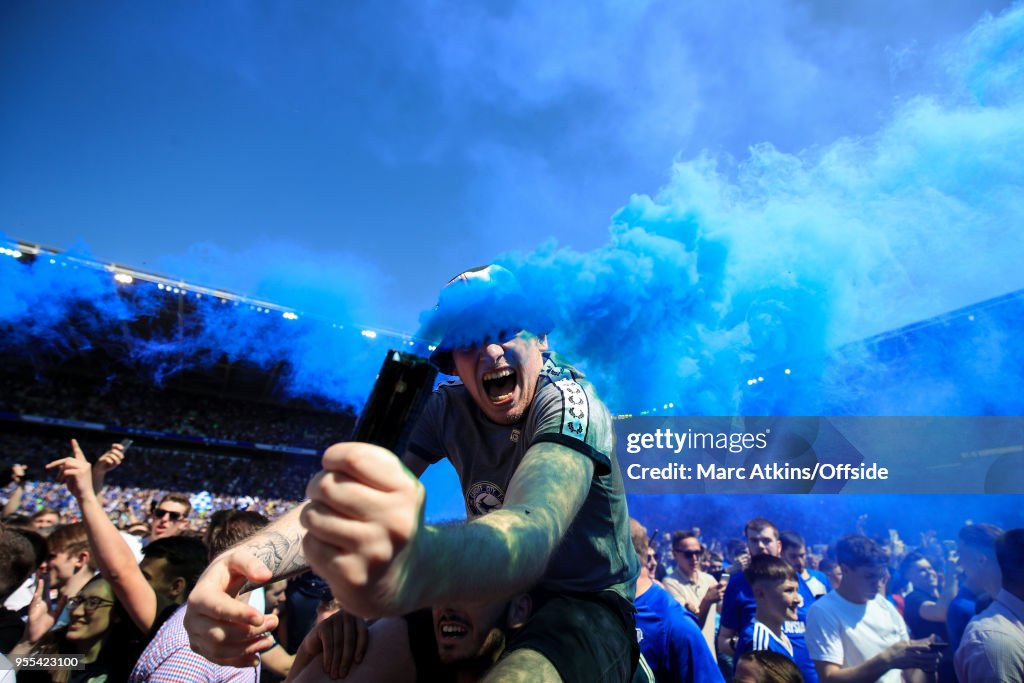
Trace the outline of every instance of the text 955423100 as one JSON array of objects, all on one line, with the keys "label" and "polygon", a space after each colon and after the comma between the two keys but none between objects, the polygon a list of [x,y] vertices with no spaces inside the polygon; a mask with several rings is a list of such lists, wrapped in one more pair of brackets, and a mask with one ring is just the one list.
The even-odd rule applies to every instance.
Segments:
[{"label": "text 955423100", "polygon": [[16,656],[12,658],[15,668],[19,670],[81,670],[85,668],[80,654],[53,654],[47,655]]}]

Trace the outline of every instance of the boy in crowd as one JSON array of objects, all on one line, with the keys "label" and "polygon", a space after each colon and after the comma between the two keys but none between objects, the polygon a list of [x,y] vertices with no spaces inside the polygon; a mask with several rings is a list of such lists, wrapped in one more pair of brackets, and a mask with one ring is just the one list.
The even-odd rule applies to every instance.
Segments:
[{"label": "boy in crowd", "polygon": [[84,585],[90,581],[95,574],[96,568],[89,542],[85,523],[79,522],[57,528],[47,539],[49,553],[47,564],[49,570],[51,588],[57,588],[61,596],[68,598],[75,596]]},{"label": "boy in crowd", "polygon": [[[740,634],[737,642],[736,653],[737,660],[749,651],[769,650],[786,656],[803,670],[814,665],[806,656],[806,651],[795,652],[790,640],[784,631],[784,623],[797,619],[797,611],[802,602],[796,573],[786,561],[763,553],[753,558],[743,575],[752,588],[756,604],[755,618]],[[796,662],[797,655],[805,661]]]},{"label": "boy in crowd", "polygon": [[[746,580],[744,573],[735,573],[728,583],[721,607],[721,624],[718,637],[718,656],[732,657],[740,634],[755,619],[756,603],[752,588]],[[744,528],[750,558],[766,555],[778,558],[781,554],[781,545],[777,526],[765,518],[755,518],[748,521]],[[807,654],[807,645],[804,637],[806,610],[801,606],[797,613],[798,619],[786,621],[783,628],[795,652],[799,653],[794,660],[798,663],[811,661]],[[800,670],[808,683],[817,683],[818,677],[814,666],[808,665]],[[732,669],[731,660],[727,660]]]}]

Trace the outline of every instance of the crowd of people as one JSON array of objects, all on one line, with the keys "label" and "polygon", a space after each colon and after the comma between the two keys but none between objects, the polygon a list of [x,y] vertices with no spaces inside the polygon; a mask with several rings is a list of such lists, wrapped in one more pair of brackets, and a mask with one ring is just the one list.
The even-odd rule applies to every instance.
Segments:
[{"label": "crowd of people", "polygon": [[[244,457],[231,464],[208,453],[174,452],[72,440],[69,447],[40,444],[37,461],[11,465],[0,542],[0,650],[11,660],[77,655],[80,668],[19,669],[18,679],[60,681],[324,681],[344,675],[347,681],[731,681],[735,683],[899,681],[1024,681],[1024,530],[979,523],[905,543],[894,531],[882,537],[866,532],[862,519],[832,520],[842,533],[805,539],[805,529],[778,524],[772,509],[753,509],[742,528],[697,527],[687,518],[673,519],[673,532],[652,534],[629,510],[615,451],[612,418],[585,376],[547,348],[551,321],[528,305],[510,272],[494,266],[466,272],[449,282],[428,325],[439,340],[429,360],[454,380],[437,386],[400,456],[369,443],[340,443],[326,448],[318,468]],[[418,476],[444,456],[459,474],[468,518],[434,525],[423,520],[425,492]],[[283,497],[287,475],[307,485],[290,500]]]},{"label": "crowd of people", "polygon": [[[641,568],[635,596],[641,663],[654,681],[747,681],[907,680],[970,681],[1002,680],[993,671],[992,642],[1012,661],[1024,661],[1024,641],[993,640],[991,622],[1001,609],[1019,609],[1023,530],[1007,532],[986,523],[964,525],[955,540],[938,541],[933,533],[921,533],[920,543],[906,544],[895,532],[876,540],[855,532],[831,541],[821,553],[810,550],[802,535],[755,516],[735,538],[725,529],[688,528],[651,536],[639,520],[631,519],[631,540]],[[191,650],[184,625],[185,600],[212,556],[296,506],[299,501],[251,501],[246,509],[220,504],[199,515],[187,494],[171,490],[133,490],[148,502],[128,518],[119,513],[127,489],[106,485],[103,478],[125,468],[134,456],[115,444],[91,465],[81,452],[54,460],[61,481],[45,485],[54,492],[61,488],[72,504],[46,497],[51,505],[4,510],[4,571],[19,579],[5,584],[1,651],[14,656],[52,652],[84,654],[87,673],[112,675],[109,680],[282,680],[297,661],[301,668],[324,659],[323,633],[351,642],[349,653],[330,651],[335,673],[359,670],[356,654],[367,650],[367,625],[342,611],[323,582],[310,573],[268,587],[264,596],[249,599],[277,620],[262,655],[252,667],[217,666]],[[435,654],[416,665],[446,672],[472,670],[481,675],[501,647],[529,618],[532,606],[528,592],[496,605],[444,605],[422,617],[438,629]],[[10,489],[31,486],[18,470]],[[95,617],[102,609],[110,610],[105,621]],[[312,632],[317,646],[303,639]]]},{"label": "crowd of people", "polygon": [[[105,498],[110,512],[125,521],[145,520],[151,502],[168,492],[180,492],[193,497],[208,493],[209,505],[201,504],[202,512],[259,505],[262,513],[276,516],[275,509],[303,500],[306,483],[319,468],[318,458],[308,456],[290,456],[269,452],[240,455],[220,452],[146,446],[137,443],[131,446],[123,463],[109,474]],[[25,465],[31,474],[20,492],[20,508],[31,511],[44,507],[73,511],[73,497],[43,466],[68,448],[64,437],[31,436],[6,434],[0,442],[13,461]],[[83,448],[90,453],[104,452],[108,445],[92,437],[82,441]],[[8,498],[16,492],[13,487],[7,493]]]},{"label": "crowd of people", "polygon": [[274,402],[260,402],[239,399],[225,400],[221,397],[156,388],[145,382],[126,378],[104,379],[55,374],[42,378],[9,369],[3,373],[4,390],[0,395],[0,412],[71,419],[192,437],[319,449],[350,436],[355,417],[350,410],[322,411]]},{"label": "crowd of people", "polygon": [[743,661],[752,651],[767,650],[786,657],[789,676],[771,680],[814,681],[1018,681],[1024,669],[1024,642],[1021,630],[1024,529],[1006,531],[988,523],[966,524],[949,543],[935,543],[934,532],[922,533],[919,547],[903,543],[895,532],[884,538],[873,538],[854,532],[833,540],[821,555],[810,552],[800,532],[780,529],[765,517],[755,517],[745,523],[743,546],[727,543],[735,551],[729,558],[710,550],[699,529],[678,530],[664,538],[669,560],[644,539],[647,553],[644,571],[682,605],[703,631],[700,646],[715,655],[724,680],[766,680],[745,675]]}]

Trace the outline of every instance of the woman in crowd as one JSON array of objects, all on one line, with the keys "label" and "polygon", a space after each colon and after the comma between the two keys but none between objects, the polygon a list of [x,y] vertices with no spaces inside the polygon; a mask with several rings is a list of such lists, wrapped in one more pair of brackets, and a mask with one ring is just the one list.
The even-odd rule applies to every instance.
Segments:
[{"label": "woman in crowd", "polygon": [[19,681],[50,681],[54,683],[114,683],[126,680],[144,644],[143,636],[134,625],[127,613],[115,598],[110,584],[98,575],[84,586],[79,593],[68,601],[70,621],[66,627],[48,633],[35,643],[23,640],[12,652],[12,657],[18,655],[41,656],[61,654],[77,654],[81,656],[82,670],[73,671],[66,668],[58,668],[48,671],[19,671]]}]

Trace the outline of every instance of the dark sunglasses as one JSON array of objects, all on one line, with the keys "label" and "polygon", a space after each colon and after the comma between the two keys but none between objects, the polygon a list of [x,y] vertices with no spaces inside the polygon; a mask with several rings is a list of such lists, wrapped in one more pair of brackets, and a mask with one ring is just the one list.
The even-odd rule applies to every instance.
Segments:
[{"label": "dark sunglasses", "polygon": [[673,552],[689,557],[694,558],[701,556],[704,552],[701,550],[691,550],[687,551],[682,549],[674,548]]},{"label": "dark sunglasses", "polygon": [[86,597],[80,596],[76,596],[68,600],[67,605],[69,612],[74,610],[80,605],[84,605],[85,610],[90,613],[102,606],[109,605],[113,605],[115,601],[103,599],[97,596],[92,596]]},{"label": "dark sunglasses", "polygon": [[182,512],[172,511],[160,508],[156,508],[151,512],[151,516],[155,519],[161,519],[167,516],[171,522],[178,522],[183,516]]}]

